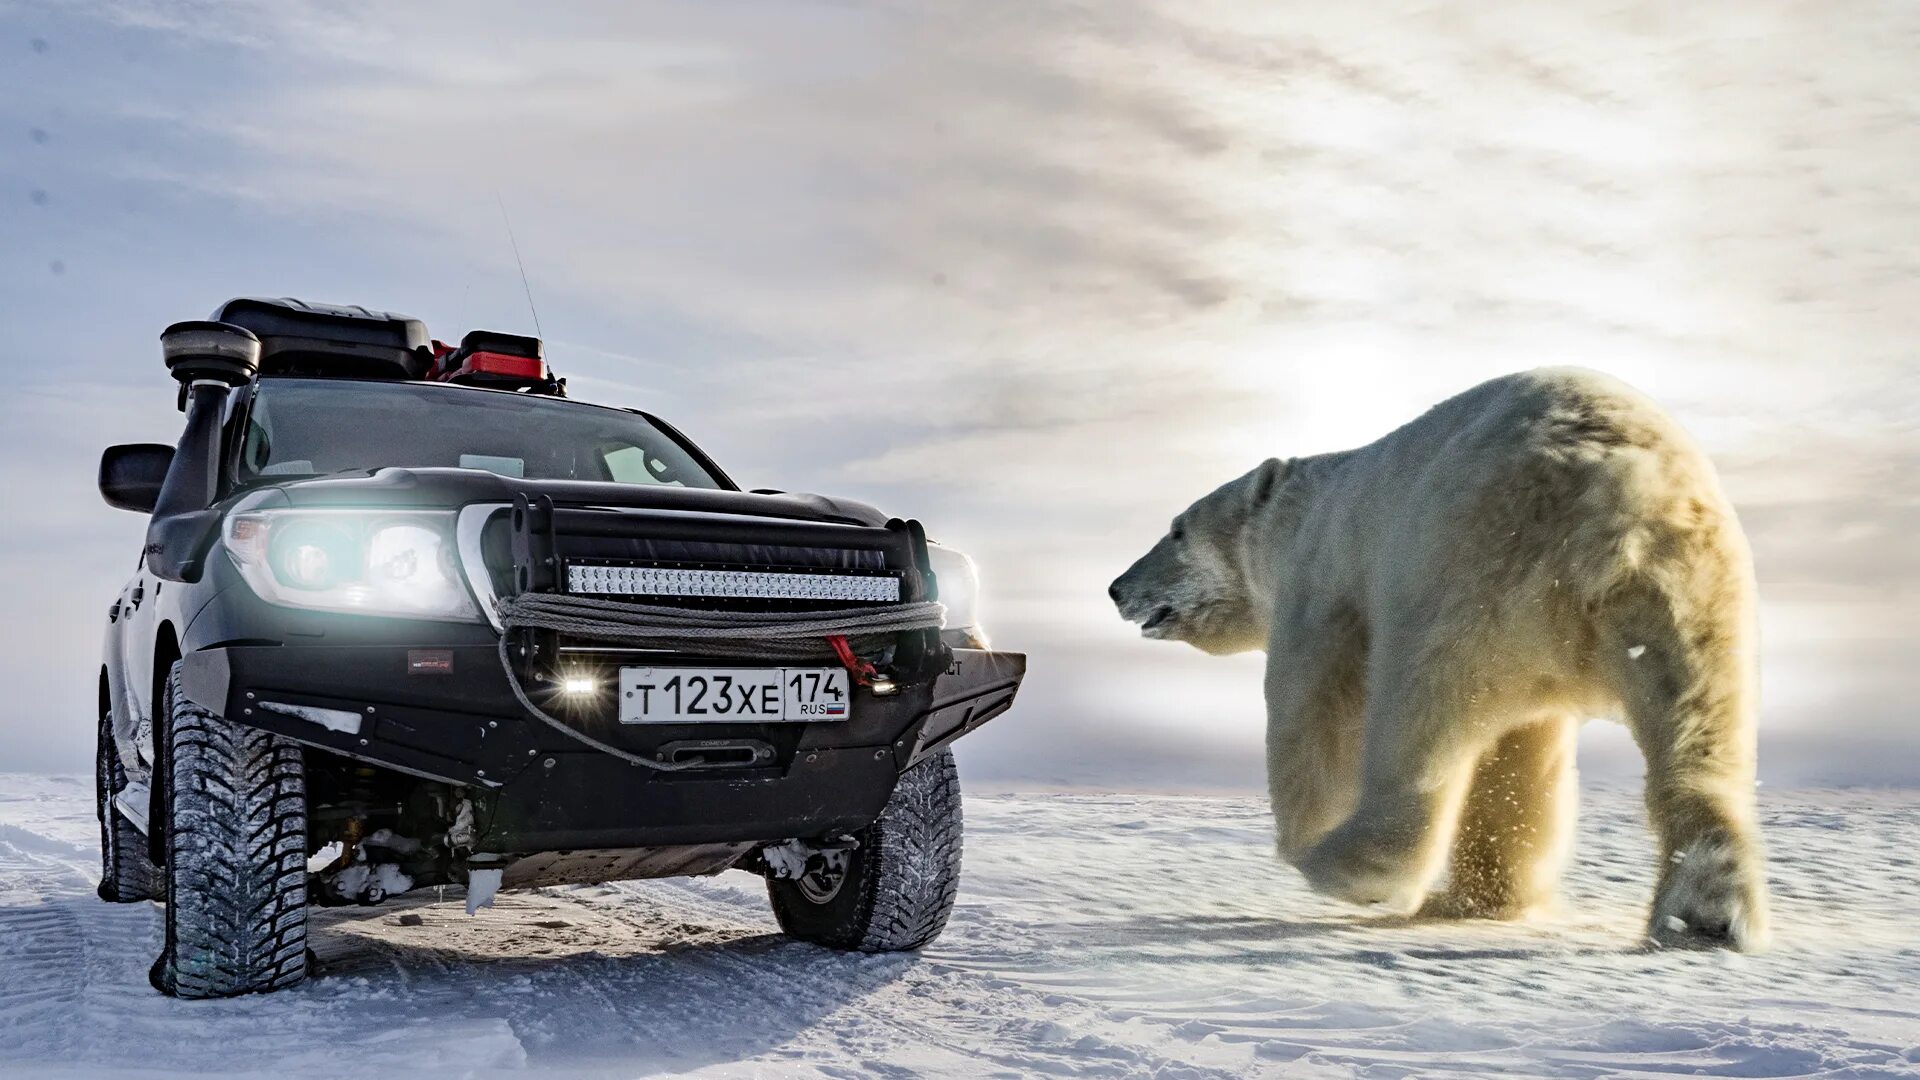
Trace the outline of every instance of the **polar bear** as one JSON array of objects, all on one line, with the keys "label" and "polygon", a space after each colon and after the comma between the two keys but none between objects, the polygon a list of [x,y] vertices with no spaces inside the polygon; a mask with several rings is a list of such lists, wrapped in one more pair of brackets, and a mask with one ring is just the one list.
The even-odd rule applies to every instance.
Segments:
[{"label": "polar bear", "polygon": [[1182,640],[1216,655],[1265,648],[1269,783],[1280,851],[1319,891],[1354,902],[1443,917],[1513,918],[1551,899],[1570,844],[1576,792],[1573,739],[1583,717],[1624,718],[1646,758],[1646,805],[1660,845],[1649,935],[1659,944],[1763,947],[1768,931],[1763,856],[1755,822],[1755,588],[1748,545],[1708,460],[1675,421],[1635,390],[1601,373],[1558,367],[1498,377],[1446,401],[1380,440],[1356,450],[1268,462],[1197,501],[1109,590],[1121,613],[1149,638]]}]

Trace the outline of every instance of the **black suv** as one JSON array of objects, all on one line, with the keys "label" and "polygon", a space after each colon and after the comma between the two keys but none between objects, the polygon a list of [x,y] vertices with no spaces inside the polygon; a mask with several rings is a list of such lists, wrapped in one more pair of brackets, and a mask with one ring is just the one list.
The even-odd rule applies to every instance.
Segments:
[{"label": "black suv", "polygon": [[306,905],[368,903],[424,886],[465,885],[470,911],[504,888],[746,870],[765,875],[777,922],[793,937],[850,950],[917,949],[939,934],[954,903],[962,814],[950,743],[1010,707],[1026,668],[1024,655],[990,651],[974,616],[976,580],[966,557],[927,541],[919,525],[843,499],[741,489],[672,426],[643,412],[567,401],[537,339],[477,331],[448,347],[406,316],[282,300],[239,299],[161,336],[186,422],[179,444],[112,446],[101,460],[100,490],[111,505],[152,515],[137,574],[111,606],[99,687],[98,786],[106,900],[165,902],[166,944],[151,973],[156,988],[184,998],[284,988],[307,974]]}]

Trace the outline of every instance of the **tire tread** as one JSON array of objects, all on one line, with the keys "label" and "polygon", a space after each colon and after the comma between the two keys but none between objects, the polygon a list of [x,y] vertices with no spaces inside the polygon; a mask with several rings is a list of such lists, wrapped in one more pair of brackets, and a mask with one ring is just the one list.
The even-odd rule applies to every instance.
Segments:
[{"label": "tire tread", "polygon": [[159,872],[148,857],[147,838],[115,805],[115,797],[128,786],[128,778],[115,746],[110,715],[104,712],[100,718],[96,766],[97,809],[101,827],[102,876],[97,894],[105,901],[119,903],[133,903],[159,898],[161,885]]},{"label": "tire tread", "polygon": [[849,919],[822,926],[815,906],[788,882],[769,880],[769,892],[777,921],[790,936],[841,949],[875,953],[917,950],[935,940],[944,929],[955,903],[960,875],[964,827],[959,779],[951,750],[942,750],[904,772],[878,820],[857,834],[861,847],[861,871],[842,886],[861,891]]},{"label": "tire tread", "polygon": [[178,663],[167,683],[166,761],[169,778],[167,801],[167,945],[155,972],[156,986],[179,998],[213,998],[280,989],[303,980],[307,972],[306,925],[306,805],[303,756],[299,745],[270,733],[238,725],[191,703],[181,692]]}]

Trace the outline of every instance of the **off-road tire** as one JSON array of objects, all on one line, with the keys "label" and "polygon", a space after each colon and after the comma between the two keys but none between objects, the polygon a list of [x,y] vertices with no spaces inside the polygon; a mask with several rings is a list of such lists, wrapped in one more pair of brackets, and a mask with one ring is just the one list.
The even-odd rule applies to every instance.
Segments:
[{"label": "off-road tire", "polygon": [[854,835],[859,845],[849,855],[846,873],[836,892],[823,903],[810,898],[795,881],[769,877],[769,892],[776,921],[788,936],[838,949],[877,952],[916,950],[930,943],[943,931],[954,905],[961,865],[963,824],[960,788],[952,750],[942,750],[904,772],[878,820]]},{"label": "off-road tire", "polygon": [[129,903],[154,899],[158,896],[159,876],[148,855],[147,837],[117,809],[114,797],[127,787],[128,780],[114,743],[111,716],[103,712],[99,721],[96,764],[97,809],[101,828],[102,876],[96,893],[106,902]]},{"label": "off-road tire", "polygon": [[166,710],[156,733],[164,742],[161,758],[167,781],[164,802],[167,894],[165,948],[150,976],[160,991],[180,998],[214,998],[281,989],[299,982],[308,973],[307,926],[306,801],[301,747],[281,737],[230,722],[187,701],[180,686],[182,665],[175,663],[165,689]]}]

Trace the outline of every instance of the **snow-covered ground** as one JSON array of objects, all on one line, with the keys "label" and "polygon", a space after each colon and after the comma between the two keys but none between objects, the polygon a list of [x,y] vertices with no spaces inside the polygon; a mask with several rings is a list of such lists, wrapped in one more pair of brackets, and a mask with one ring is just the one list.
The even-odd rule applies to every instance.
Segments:
[{"label": "snow-covered ground", "polygon": [[1530,925],[1381,923],[1314,897],[1270,857],[1266,813],[1258,800],[1124,795],[1014,795],[970,798],[966,884],[949,932],[920,958],[843,956],[778,938],[757,880],[741,875],[511,894],[471,919],[453,890],[374,908],[321,911],[314,943],[324,971],[301,988],[268,997],[197,1003],[167,1001],[148,989],[144,971],[161,938],[157,908],[98,903],[90,780],[0,775],[0,1076],[487,1076],[533,1071],[547,1075],[1074,1076],[1230,1077],[1545,1074],[1570,1076],[1920,1076],[1920,793],[1763,792],[1776,899],[1777,948],[1763,957],[1650,952],[1636,943],[1652,867],[1633,791],[1588,791],[1567,914]]}]

